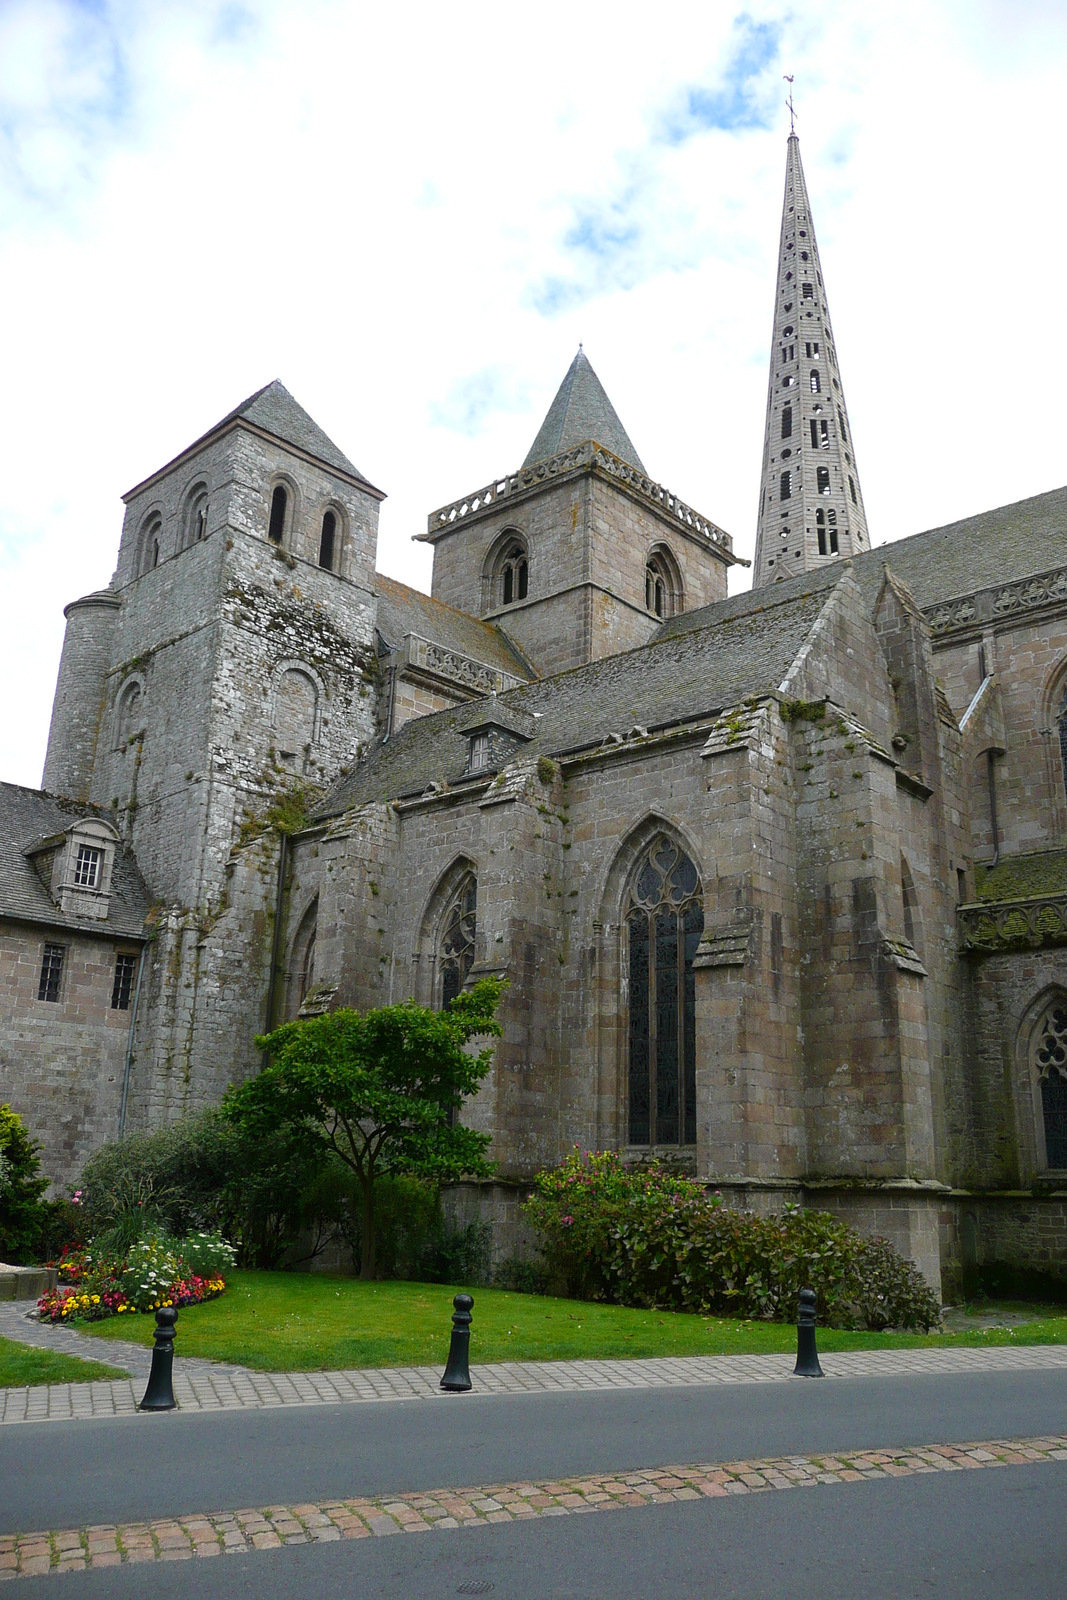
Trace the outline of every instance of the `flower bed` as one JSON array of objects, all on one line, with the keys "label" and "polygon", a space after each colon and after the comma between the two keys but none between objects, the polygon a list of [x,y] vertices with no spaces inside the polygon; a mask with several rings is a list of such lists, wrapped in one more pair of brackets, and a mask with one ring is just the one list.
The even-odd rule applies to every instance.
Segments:
[{"label": "flower bed", "polygon": [[91,1244],[82,1250],[65,1251],[57,1265],[64,1285],[38,1301],[38,1319],[56,1324],[76,1319],[95,1321],[115,1315],[153,1312],[163,1306],[181,1307],[200,1303],[223,1292],[226,1286],[223,1272],[233,1266],[234,1252],[219,1236],[198,1234],[179,1242],[155,1235],[138,1240],[121,1256]]}]

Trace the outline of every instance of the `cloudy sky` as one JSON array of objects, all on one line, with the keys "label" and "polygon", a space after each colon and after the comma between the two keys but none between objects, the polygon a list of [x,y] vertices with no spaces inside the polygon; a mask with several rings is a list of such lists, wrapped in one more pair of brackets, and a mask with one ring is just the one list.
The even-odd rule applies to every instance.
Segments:
[{"label": "cloudy sky", "polygon": [[759,0],[742,8],[723,0],[592,3],[375,5],[355,0],[0,0],[0,668],[0,778],[39,783],[66,601],[108,582],[122,514],[119,496],[262,384],[278,376],[358,466],[386,492],[378,563],[386,572],[428,588],[429,550],[411,543],[430,509],[519,464],[581,339],[651,473],[732,532],[739,553],[752,554],[785,149],[784,72],[794,73],[802,147],[873,540],[876,544],[1062,484],[1067,474],[1058,399],[1062,350],[1052,335],[1065,231],[1059,176],[1067,11],[1061,0]]}]

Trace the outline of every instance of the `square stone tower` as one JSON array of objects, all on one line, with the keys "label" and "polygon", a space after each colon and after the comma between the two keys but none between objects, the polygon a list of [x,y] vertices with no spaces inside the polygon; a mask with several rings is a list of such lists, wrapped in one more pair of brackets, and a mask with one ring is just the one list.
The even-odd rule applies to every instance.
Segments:
[{"label": "square stone tower", "polygon": [[279,819],[300,806],[300,793],[330,782],[374,738],[377,682],[374,575],[380,491],[371,485],[277,381],[256,393],[182,453],[128,492],[117,567],[109,588],[69,607],[43,782],[45,789],[110,809],[157,902],[155,940],[139,1026],[133,1103],[153,1122],[212,1099],[255,1065],[254,1034],[269,1023],[275,916],[286,886]]},{"label": "square stone tower", "polygon": [[650,478],[584,351],[578,350],[521,469],[431,514],[423,540],[434,544],[433,597],[500,626],[542,677],[646,643],[664,619],[726,597],[726,569],[735,562],[730,536]]}]

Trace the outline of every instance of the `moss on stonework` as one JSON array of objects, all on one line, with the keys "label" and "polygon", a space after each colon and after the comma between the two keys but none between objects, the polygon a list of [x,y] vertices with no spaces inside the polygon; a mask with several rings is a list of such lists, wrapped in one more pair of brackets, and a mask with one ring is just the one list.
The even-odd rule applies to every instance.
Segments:
[{"label": "moss on stonework", "polygon": [[1056,894],[1067,892],[1067,851],[1047,851],[1011,858],[1001,862],[997,867],[989,869],[980,864],[976,866],[976,893],[979,900],[1001,902],[1035,896]]},{"label": "moss on stonework", "polygon": [[238,846],[245,846],[268,831],[291,835],[302,831],[310,824],[312,807],[324,792],[320,786],[304,782],[298,782],[277,792],[264,812],[255,814],[247,810],[238,832]]},{"label": "moss on stonework", "polygon": [[808,702],[797,699],[785,699],[780,704],[780,713],[784,722],[791,723],[802,721],[821,722],[826,718],[826,705],[823,701]]}]

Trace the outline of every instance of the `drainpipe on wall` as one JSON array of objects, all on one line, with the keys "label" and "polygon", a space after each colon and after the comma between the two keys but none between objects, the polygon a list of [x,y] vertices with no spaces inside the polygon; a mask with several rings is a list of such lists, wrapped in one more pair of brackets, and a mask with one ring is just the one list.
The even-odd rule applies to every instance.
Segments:
[{"label": "drainpipe on wall", "polygon": [[[288,835],[284,832],[279,835],[280,840],[274,926],[272,940],[271,961],[267,1001],[265,1030],[268,1034],[272,1029],[274,1016],[278,965],[281,943],[282,918],[288,849]],[[264,1051],[264,1066],[269,1062],[269,1052]]]},{"label": "drainpipe on wall", "polygon": [[148,945],[142,944],[139,962],[128,1035],[121,1099],[118,1132],[119,1138],[123,1137],[125,1128],[129,1085],[131,1073],[134,1038],[142,980]]}]

